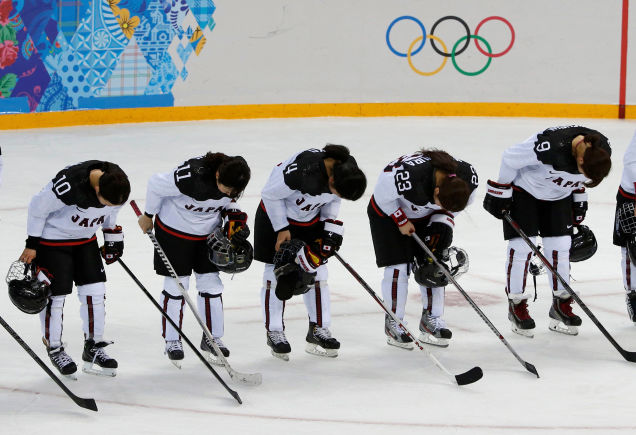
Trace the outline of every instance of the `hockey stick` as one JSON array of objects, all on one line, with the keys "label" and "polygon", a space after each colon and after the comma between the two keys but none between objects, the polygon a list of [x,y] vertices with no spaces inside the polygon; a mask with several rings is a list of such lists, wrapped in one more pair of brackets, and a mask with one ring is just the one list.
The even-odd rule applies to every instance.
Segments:
[{"label": "hockey stick", "polygon": [[95,400],[91,398],[80,398],[70,391],[66,386],[46,365],[12,328],[8,325],[2,317],[0,317],[0,323],[9,333],[22,347],[53,380],[78,406],[94,411],[98,410]]},{"label": "hockey stick", "polygon": [[407,335],[411,338],[418,348],[426,354],[438,368],[459,385],[464,385],[473,383],[482,378],[483,374],[481,367],[474,367],[466,372],[458,375],[454,375],[432,354],[428,349],[424,348],[398,317],[390,310],[371,288],[355,270],[337,252],[333,254],[351,274],[391,318],[397,322]]},{"label": "hockey stick", "polygon": [[472,299],[463,289],[444,265],[443,266],[425,243],[424,243],[416,233],[410,234],[420,246],[442,271],[449,281],[453,283],[456,288],[460,292],[481,318],[515,357],[526,369],[526,370],[535,375],[539,378],[539,375],[534,365],[522,359],[493,324]]},{"label": "hockey stick", "polygon": [[627,361],[636,362],[636,352],[623,349],[615,340],[595,316],[581,299],[572,289],[560,274],[554,269],[550,263],[539,250],[520,227],[518,223],[513,220],[508,212],[504,212],[503,217],[527,244],[553,275],[556,276],[566,291],[576,302],[609,341]]},{"label": "hockey stick", "polygon": [[[201,318],[196,307],[192,301],[167,257],[162,247],[161,247],[152,231],[145,232],[152,242],[156,251],[171,275],[176,281],[181,293],[207,338],[216,353],[216,358],[221,361],[230,376],[233,380],[244,384],[253,385],[260,385],[262,382],[262,375],[259,373],[249,374],[241,373],[233,369],[228,362],[215,342],[211,333]],[[141,214],[141,212],[134,199],[130,204],[138,218]]]},{"label": "hockey stick", "polygon": [[206,359],[177,325],[161,307],[133,273],[119,257],[118,261],[119,263],[152,303],[160,312],[161,314],[180,335],[189,346],[204,364],[229,393],[236,399],[239,404],[243,403],[237,392],[231,389],[219,375]]}]

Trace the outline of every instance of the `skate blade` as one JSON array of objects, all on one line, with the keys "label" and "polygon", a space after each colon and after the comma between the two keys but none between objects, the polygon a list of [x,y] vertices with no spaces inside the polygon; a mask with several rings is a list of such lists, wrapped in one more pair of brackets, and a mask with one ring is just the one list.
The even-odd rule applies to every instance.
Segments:
[{"label": "skate blade", "polygon": [[408,343],[398,341],[389,336],[387,336],[387,344],[403,349],[408,350],[413,350],[414,348],[414,343],[412,342],[406,342]]},{"label": "skate blade", "polygon": [[518,328],[514,322],[511,322],[511,331],[515,333],[528,338],[533,338],[534,336],[534,329],[522,329]]},{"label": "skate blade", "polygon": [[325,357],[334,358],[338,356],[338,349],[325,349],[320,346],[316,344],[311,343],[307,343],[305,350],[307,353],[319,356]]},{"label": "skate blade", "polygon": [[63,375],[62,375],[65,379],[73,381],[77,381],[78,379],[75,373],[71,373],[73,374]]},{"label": "skate blade", "polygon": [[95,364],[88,362],[84,362],[82,369],[83,372],[88,374],[105,377],[116,377],[116,369],[108,368],[103,368],[95,365]]},{"label": "skate blade", "polygon": [[271,350],[271,353],[275,358],[280,359],[284,361],[289,361],[289,354],[283,353],[277,353],[273,350]]},{"label": "skate blade", "polygon": [[449,339],[439,338],[433,336],[427,333],[420,333],[418,339],[421,343],[426,344],[432,345],[440,347],[448,347],[449,345]]},{"label": "skate blade", "polygon": [[177,360],[170,360],[170,361],[176,368],[181,369],[182,369],[181,362]]},{"label": "skate blade", "polygon": [[211,364],[217,366],[223,366],[224,364],[215,355],[210,352],[206,351],[202,351],[202,353],[207,361]]},{"label": "skate blade", "polygon": [[578,326],[566,325],[560,321],[555,319],[550,319],[549,329],[555,332],[563,333],[563,334],[575,336],[578,335]]}]

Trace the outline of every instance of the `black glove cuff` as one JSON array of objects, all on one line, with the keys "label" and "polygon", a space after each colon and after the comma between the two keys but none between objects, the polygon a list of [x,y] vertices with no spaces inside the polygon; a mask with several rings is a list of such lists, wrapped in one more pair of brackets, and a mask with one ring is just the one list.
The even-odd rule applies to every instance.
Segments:
[{"label": "black glove cuff", "polygon": [[144,215],[152,219],[154,216],[154,215],[147,212],[144,212]]},{"label": "black glove cuff", "polygon": [[35,249],[39,246],[40,238],[41,237],[29,236],[27,237],[25,247],[28,249]]}]

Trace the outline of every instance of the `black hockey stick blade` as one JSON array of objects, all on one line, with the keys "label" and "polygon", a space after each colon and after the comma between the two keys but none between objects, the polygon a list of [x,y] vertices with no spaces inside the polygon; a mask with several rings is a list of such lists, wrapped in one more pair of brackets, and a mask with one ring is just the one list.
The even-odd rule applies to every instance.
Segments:
[{"label": "black hockey stick blade", "polygon": [[623,348],[620,353],[627,361],[632,362],[636,362],[636,352],[624,350]]},{"label": "black hockey stick blade", "polygon": [[455,376],[458,385],[465,385],[473,383],[477,381],[483,377],[483,370],[479,367],[474,367],[466,372]]},{"label": "black hockey stick blade", "polygon": [[89,399],[83,398],[73,395],[71,398],[77,405],[83,408],[94,411],[98,411],[98,409],[95,400],[90,398]]},{"label": "black hockey stick blade", "polygon": [[524,365],[526,369],[527,370],[531,373],[533,373],[538,378],[540,377],[534,365],[528,362],[525,362]]}]

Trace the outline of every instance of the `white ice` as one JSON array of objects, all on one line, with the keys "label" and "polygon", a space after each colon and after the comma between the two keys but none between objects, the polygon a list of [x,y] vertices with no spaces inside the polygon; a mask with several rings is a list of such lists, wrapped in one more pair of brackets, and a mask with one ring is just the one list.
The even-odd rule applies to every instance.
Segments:
[{"label": "white ice", "polygon": [[[636,364],[625,361],[578,306],[574,310],[584,319],[578,337],[567,336],[548,331],[548,311],[551,298],[545,275],[538,280],[538,300],[529,306],[538,326],[533,340],[510,332],[504,288],[504,251],[501,224],[482,209],[485,180],[496,177],[502,150],[546,127],[576,123],[600,130],[610,138],[613,148],[613,168],[609,178],[591,192],[587,223],[595,232],[600,248],[592,259],[572,266],[572,287],[623,348],[636,351],[636,326],[627,319],[620,270],[620,250],[611,243],[615,197],[622,169],[622,156],[636,127],[633,121],[586,119],[427,118],[407,118],[248,120],[102,126],[1,132],[4,170],[0,196],[0,270],[6,270],[24,248],[28,200],[64,166],[92,158],[118,162],[130,176],[133,188],[131,198],[143,205],[147,180],[152,173],[170,170],[184,160],[210,150],[245,156],[254,172],[241,204],[253,219],[260,191],[274,165],[300,149],[323,146],[327,142],[347,144],[368,176],[369,186],[362,200],[342,203],[341,216],[347,229],[341,254],[380,295],[381,271],[376,268],[365,209],[378,174],[390,160],[423,147],[439,147],[475,165],[481,182],[477,201],[458,218],[454,244],[468,250],[471,269],[459,282],[521,357],[536,366],[540,380],[526,371],[457,290],[447,287],[445,319],[455,335],[447,349],[427,348],[454,374],[479,366],[484,370],[483,380],[468,386],[455,386],[420,350],[406,351],[386,345],[382,310],[335,258],[329,264],[332,295],[332,332],[343,344],[337,359],[320,358],[303,352],[308,317],[300,297],[288,302],[285,320],[292,351],[289,363],[273,358],[266,343],[259,299],[263,266],[256,262],[246,273],[224,277],[225,341],[231,351],[230,364],[239,371],[263,373],[263,385],[251,388],[229,382],[245,403],[238,406],[188,347],[182,370],[177,369],[164,357],[159,313],[118,264],[108,266],[106,336],[116,342],[107,349],[121,365],[116,378],[101,378],[79,373],[79,381],[64,381],[79,396],[96,398],[98,413],[81,409],[71,402],[4,329],[0,328],[0,434],[134,434],[257,433],[316,434],[345,433],[382,434],[391,433],[576,434],[635,433],[634,394],[636,387]],[[160,294],[162,280],[153,273],[151,241],[137,228],[133,211],[127,205],[119,215],[127,237],[124,260],[156,298]],[[0,291],[0,314],[47,363],[38,317],[20,313]],[[76,294],[67,297],[63,337],[70,355],[80,362],[83,341]],[[407,306],[408,326],[416,332],[421,309],[419,290],[412,281]],[[197,345],[202,332],[189,311],[184,318],[184,330]],[[219,367],[220,376],[229,381],[227,373]]]}]

